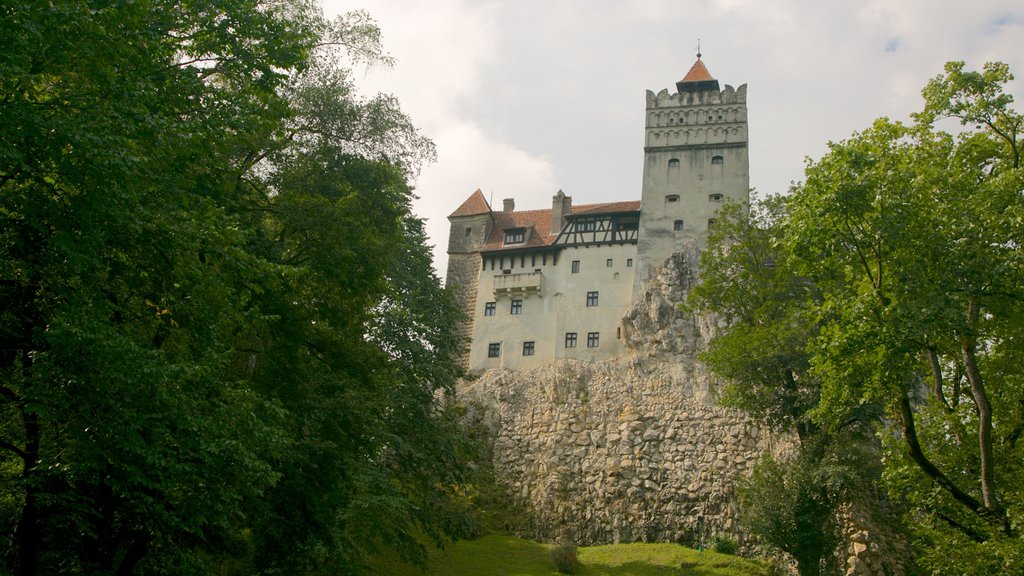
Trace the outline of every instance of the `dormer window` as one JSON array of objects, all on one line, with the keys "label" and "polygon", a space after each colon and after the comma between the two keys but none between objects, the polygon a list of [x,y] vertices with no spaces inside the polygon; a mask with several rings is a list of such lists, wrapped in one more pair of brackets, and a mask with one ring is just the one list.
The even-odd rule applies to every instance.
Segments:
[{"label": "dormer window", "polygon": [[505,230],[504,244],[508,245],[511,244],[522,244],[525,240],[525,229],[514,229],[510,230]]}]

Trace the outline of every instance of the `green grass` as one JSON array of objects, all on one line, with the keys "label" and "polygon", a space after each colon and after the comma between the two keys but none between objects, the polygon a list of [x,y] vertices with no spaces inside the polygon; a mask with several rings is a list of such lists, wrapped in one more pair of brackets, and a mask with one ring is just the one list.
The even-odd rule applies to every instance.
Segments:
[{"label": "green grass", "polygon": [[[763,576],[768,572],[762,563],[734,556],[724,555],[708,551],[701,552],[673,544],[647,544],[637,543],[578,548],[578,553],[582,568],[577,574],[581,576]],[[441,550],[431,550],[428,570],[424,573],[413,567],[394,565],[383,567],[381,573],[396,576],[559,576],[549,555],[552,546],[506,536],[492,535],[471,541],[460,541]]]}]

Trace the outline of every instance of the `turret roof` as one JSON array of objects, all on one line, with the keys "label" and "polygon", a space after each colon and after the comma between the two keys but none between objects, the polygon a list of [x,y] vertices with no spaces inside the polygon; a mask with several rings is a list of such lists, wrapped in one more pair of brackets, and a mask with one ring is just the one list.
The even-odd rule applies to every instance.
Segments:
[{"label": "turret roof", "polygon": [[698,52],[696,61],[692,66],[683,79],[677,82],[676,85],[679,92],[697,92],[709,90],[720,90],[719,82],[711,76],[701,59],[701,54]]},{"label": "turret roof", "polygon": [[449,218],[463,216],[468,216],[484,214],[491,211],[490,207],[481,191],[478,189],[468,197],[454,212],[449,215]]},{"label": "turret roof", "polygon": [[684,77],[680,82],[695,82],[713,80],[715,79],[710,74],[698,55],[698,58]]}]

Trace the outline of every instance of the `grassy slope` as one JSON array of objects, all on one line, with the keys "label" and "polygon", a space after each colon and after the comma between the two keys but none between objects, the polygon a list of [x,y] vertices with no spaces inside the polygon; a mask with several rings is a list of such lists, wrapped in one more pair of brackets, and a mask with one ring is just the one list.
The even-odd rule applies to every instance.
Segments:
[{"label": "grassy slope", "polygon": [[[576,574],[583,576],[753,576],[766,574],[764,566],[759,563],[734,556],[723,555],[712,552],[700,552],[673,544],[622,544],[579,548],[579,558],[584,567]],[[442,550],[432,551],[426,576],[557,576],[550,555],[551,546],[506,536],[491,535],[472,541],[461,541]],[[382,568],[381,573],[396,576],[419,576],[424,574],[413,568],[390,565]]]}]

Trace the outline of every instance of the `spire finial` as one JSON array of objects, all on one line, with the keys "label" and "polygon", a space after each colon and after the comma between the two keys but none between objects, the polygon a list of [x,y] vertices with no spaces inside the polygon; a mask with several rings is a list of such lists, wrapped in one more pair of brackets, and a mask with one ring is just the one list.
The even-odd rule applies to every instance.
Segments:
[{"label": "spire finial", "polygon": [[700,38],[698,38],[697,47],[697,53],[696,55],[698,60],[702,57],[700,43]]}]

